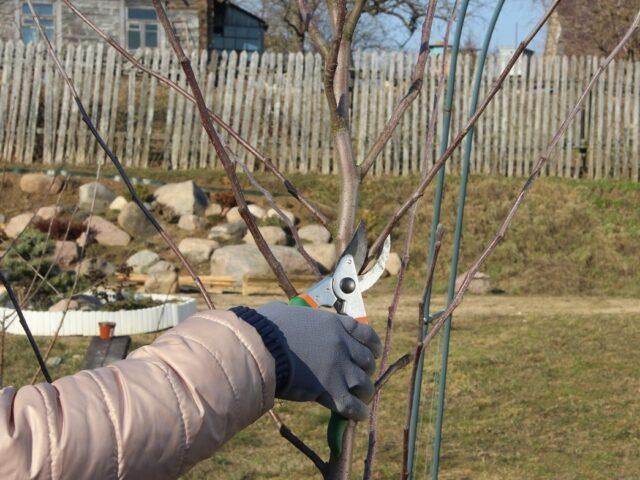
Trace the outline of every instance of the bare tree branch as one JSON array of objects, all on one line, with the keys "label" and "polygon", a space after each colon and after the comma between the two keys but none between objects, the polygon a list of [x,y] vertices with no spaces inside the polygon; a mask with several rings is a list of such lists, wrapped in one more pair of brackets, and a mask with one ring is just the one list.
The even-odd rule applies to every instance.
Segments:
[{"label": "bare tree branch", "polygon": [[305,0],[297,0],[299,13],[306,29],[309,33],[311,41],[323,58],[326,60],[329,54],[329,51],[326,40],[313,18],[313,14],[307,7]]},{"label": "bare tree branch", "polygon": [[[299,191],[291,181],[287,179],[269,158],[261,153],[221,118],[212,111],[207,109],[209,117],[221,127],[244,148],[248,151],[282,182],[288,193],[297,200],[322,224],[327,228],[329,221],[326,216],[303,195]],[[195,97],[175,82],[146,66],[132,55],[113,38],[101,29],[69,0],[62,0],[73,13],[131,64],[145,73],[155,78],[160,82],[173,89],[189,101],[195,104]]]},{"label": "bare tree branch", "polygon": [[280,286],[289,297],[293,297],[298,293],[288,277],[282,266],[269,247],[257,226],[253,217],[249,210],[237,177],[234,164],[231,159],[213,125],[206,104],[189,60],[184,52],[173,27],[160,0],[153,0],[153,4],[157,13],[159,21],[163,27],[168,40],[180,62],[193,95],[200,114],[201,122],[222,163],[231,183],[231,187],[238,206],[239,213],[245,222],[255,241],[256,245],[272,270]]},{"label": "bare tree branch", "polygon": [[31,0],[27,0],[32,15],[42,40],[45,44],[60,74],[63,78],[69,89],[78,107],[81,117],[88,128],[112,162],[126,185],[133,200],[141,210],[147,219],[158,232],[170,249],[174,252],[193,279],[204,299],[209,309],[213,309],[214,305],[209,295],[197,274],[191,265],[180,251],[175,243],[147,208],[139,197],[125,170],[117,157],[111,150],[99,133],[86,111],[73,82],[65,70],[54,47],[47,37],[39,17],[36,13]]},{"label": "bare tree branch", "polygon": [[552,5],[538,22],[530,33],[519,45],[498,78],[487,96],[479,107],[474,115],[472,115],[441,157],[437,160],[421,181],[410,197],[403,203],[393,215],[369,250],[374,253],[378,252],[384,240],[392,231],[403,216],[409,211],[410,207],[422,197],[426,189],[438,172],[444,165],[464,139],[466,135],[473,127],[484,112],[489,104],[502,87],[502,85],[522,53],[536,35],[546,23],[553,12],[562,0],[555,0]]}]

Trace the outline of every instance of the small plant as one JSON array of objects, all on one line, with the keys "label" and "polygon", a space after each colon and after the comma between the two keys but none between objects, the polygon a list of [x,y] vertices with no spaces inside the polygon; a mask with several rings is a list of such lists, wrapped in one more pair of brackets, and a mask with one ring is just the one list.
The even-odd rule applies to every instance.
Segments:
[{"label": "small plant", "polygon": [[[134,186],[134,188],[136,193],[140,199],[144,202],[150,202],[154,200],[154,195],[152,189],[146,184],[138,184]],[[127,191],[124,196],[130,203],[133,199],[129,191]]]},{"label": "small plant", "polygon": [[216,192],[211,194],[210,197],[211,201],[217,203],[221,206],[223,211],[227,210],[237,205],[237,203],[233,193],[230,191],[223,191],[221,192]]}]

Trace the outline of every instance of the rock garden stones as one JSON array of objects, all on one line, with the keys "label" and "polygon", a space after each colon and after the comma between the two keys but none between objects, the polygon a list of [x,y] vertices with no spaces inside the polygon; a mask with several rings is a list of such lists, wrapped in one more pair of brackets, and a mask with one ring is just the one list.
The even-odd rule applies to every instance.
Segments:
[{"label": "rock garden stones", "polygon": [[255,204],[249,204],[248,207],[249,212],[257,219],[260,220],[266,218],[266,213],[265,209]]},{"label": "rock garden stones", "polygon": [[108,187],[98,182],[92,182],[80,186],[78,190],[79,199],[78,204],[79,208],[85,210],[91,210],[94,196],[95,194],[95,200],[94,211],[98,211],[98,212],[106,210],[116,197],[116,194]]},{"label": "rock garden stones", "polygon": [[109,209],[112,210],[116,211],[120,211],[129,203],[126,199],[126,198],[122,196],[118,196],[113,200],[109,206]]},{"label": "rock garden stones", "polygon": [[385,269],[390,275],[394,276],[399,274],[401,267],[401,259],[400,255],[395,252],[391,252],[385,265]]},{"label": "rock garden stones", "polygon": [[63,211],[61,207],[54,205],[50,205],[52,206],[47,206],[39,208],[36,213],[36,216],[45,221],[48,221],[60,215]]},{"label": "rock garden stones", "polygon": [[207,221],[203,218],[196,215],[191,214],[187,214],[181,216],[178,222],[178,227],[184,230],[193,231],[203,229],[207,227]]},{"label": "rock garden stones", "polygon": [[79,257],[78,246],[75,241],[56,241],[55,246],[54,253],[54,257],[55,261],[58,265],[65,266],[69,266],[78,261]]},{"label": "rock garden stones", "polygon": [[147,274],[151,275],[155,275],[160,273],[169,272],[176,272],[177,270],[174,264],[165,260],[160,260],[147,269]]},{"label": "rock garden stones", "polygon": [[242,239],[247,231],[247,225],[242,221],[239,222],[222,224],[212,227],[209,232],[208,237],[209,239],[223,242]]},{"label": "rock garden stones", "polygon": [[220,216],[222,215],[222,206],[219,204],[215,203],[211,203],[207,208],[205,211],[204,215],[205,217]]},{"label": "rock garden stones", "polygon": [[118,216],[118,224],[129,234],[133,237],[146,237],[158,233],[146,217],[138,205],[133,202],[129,202],[120,212]]},{"label": "rock garden stones", "polygon": [[184,182],[167,184],[157,189],[154,194],[156,202],[162,205],[170,207],[178,216],[189,214],[200,215],[204,213],[209,203],[207,196],[193,181],[189,180]]},{"label": "rock garden stones", "polygon": [[10,238],[15,238],[28,226],[35,215],[29,212],[12,217],[6,225],[5,224],[4,230],[5,234]]},{"label": "rock garden stones", "polygon": [[[102,217],[95,215],[90,218],[90,228],[94,233],[94,238],[99,244],[107,246],[127,246],[131,240],[130,235]],[[81,240],[84,235],[77,240],[81,241]],[[83,223],[86,225],[88,219]]]},{"label": "rock garden stones", "polygon": [[179,289],[178,278],[178,274],[174,271],[159,272],[161,273],[150,274],[144,284],[144,291],[150,293],[155,293],[168,294],[177,293]]},{"label": "rock garden stones", "polygon": [[[287,237],[286,234],[282,228],[274,226],[262,226],[258,228],[268,245],[286,245],[287,241]],[[243,239],[244,242],[250,244],[255,244],[255,241],[251,232],[247,231]]]},{"label": "rock garden stones", "polygon": [[[268,209],[266,214],[266,218],[273,219],[273,218],[278,219],[280,219],[280,216],[276,210],[272,208],[271,208],[269,209]],[[297,220],[294,214],[288,210],[282,209],[281,210],[285,217],[286,217],[294,224],[295,224]]]},{"label": "rock garden stones", "polygon": [[325,272],[331,271],[335,265],[337,257],[337,253],[335,245],[331,243],[313,243],[304,245],[306,251],[318,264]]},{"label": "rock garden stones", "polygon": [[35,193],[40,194],[57,195],[62,190],[64,183],[64,179],[57,176],[50,176],[43,173],[30,173],[22,175],[19,185],[21,190],[26,193],[35,194]]},{"label": "rock garden stones", "polygon": [[[233,245],[225,246],[215,250],[211,258],[211,275],[224,275],[233,277],[236,281],[240,282],[245,274],[260,276],[271,275],[271,270],[263,256],[255,245],[247,244],[243,245]],[[303,257],[295,248],[284,246],[272,246],[271,248],[275,256],[288,274],[313,274],[311,268]]]},{"label": "rock garden stones", "polygon": [[195,238],[185,238],[179,243],[178,247],[181,253],[190,261],[196,263],[204,262],[209,260],[214,250],[219,247],[219,243],[214,240]]},{"label": "rock garden stones", "polygon": [[92,277],[106,277],[115,274],[116,268],[113,264],[105,260],[96,258],[85,258],[80,262],[79,271],[80,275]]},{"label": "rock garden stones", "polygon": [[133,255],[126,260],[126,265],[131,268],[134,273],[145,273],[149,268],[160,260],[160,257],[155,252],[148,250],[141,250]]},{"label": "rock garden stones", "polygon": [[331,235],[329,231],[323,225],[319,224],[310,224],[300,228],[298,231],[299,236],[302,241],[306,243],[327,243],[331,240]]}]

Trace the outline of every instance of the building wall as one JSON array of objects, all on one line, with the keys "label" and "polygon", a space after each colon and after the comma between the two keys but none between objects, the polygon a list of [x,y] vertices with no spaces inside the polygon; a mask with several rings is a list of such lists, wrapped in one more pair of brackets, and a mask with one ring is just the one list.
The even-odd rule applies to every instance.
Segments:
[{"label": "building wall", "polygon": [[[126,45],[126,7],[149,7],[151,2],[143,0],[74,0],[74,5],[104,31],[118,40],[122,45]],[[55,21],[56,42],[66,41],[87,43],[100,41],[99,37],[79,18],[59,0],[53,0]],[[184,48],[191,48],[198,47],[200,43],[200,26],[198,2],[189,2],[190,7],[185,7],[183,2],[174,1],[169,3],[169,15],[175,26]],[[20,24],[23,1],[19,0],[0,0],[0,40],[19,40],[21,36]],[[164,44],[164,36],[160,26],[160,43]]]}]

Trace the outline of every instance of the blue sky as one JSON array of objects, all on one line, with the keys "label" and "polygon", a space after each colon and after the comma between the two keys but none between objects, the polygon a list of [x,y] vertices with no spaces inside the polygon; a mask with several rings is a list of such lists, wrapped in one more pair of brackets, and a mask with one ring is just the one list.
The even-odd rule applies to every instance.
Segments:
[{"label": "blue sky", "polygon": [[[544,12],[540,2],[535,0],[506,0],[492,40],[492,49],[499,47],[513,47],[526,36],[537,22]],[[495,4],[495,0],[486,0],[486,6],[476,10],[477,18],[471,18],[465,24],[465,32],[462,39],[469,37],[473,38],[475,43],[480,46],[482,42],[488,21],[492,14]],[[542,30],[532,43],[532,48],[537,52],[541,52],[544,48],[546,31]],[[407,45],[407,49],[414,50],[418,48],[419,32],[412,37]],[[443,37],[444,25],[438,25],[434,34],[433,38],[439,40]]]}]

